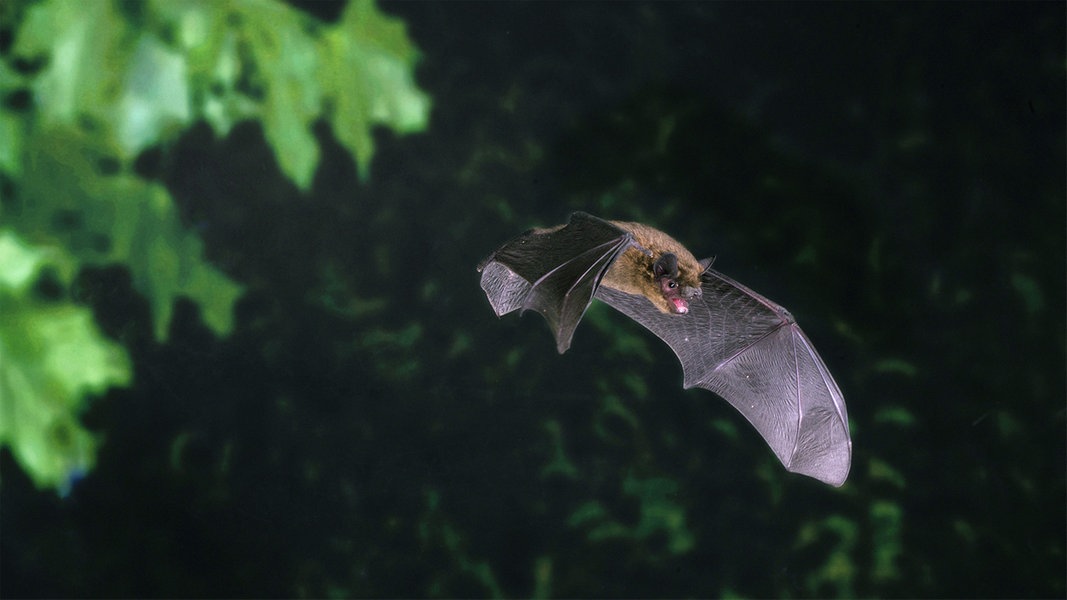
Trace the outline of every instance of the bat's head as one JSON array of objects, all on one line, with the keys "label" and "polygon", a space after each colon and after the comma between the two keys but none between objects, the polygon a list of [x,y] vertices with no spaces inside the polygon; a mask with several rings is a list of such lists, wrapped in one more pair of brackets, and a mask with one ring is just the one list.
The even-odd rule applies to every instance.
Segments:
[{"label": "bat's head", "polygon": [[676,314],[685,314],[689,312],[689,301],[702,293],[699,286],[685,285],[686,281],[680,275],[677,255],[670,253],[665,253],[653,264],[653,273],[662,295],[670,307],[672,312]]}]

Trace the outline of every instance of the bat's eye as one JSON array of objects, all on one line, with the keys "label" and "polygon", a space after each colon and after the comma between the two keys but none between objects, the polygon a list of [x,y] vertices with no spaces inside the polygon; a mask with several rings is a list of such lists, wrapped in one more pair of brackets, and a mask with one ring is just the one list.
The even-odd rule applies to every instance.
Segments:
[{"label": "bat's eye", "polygon": [[660,291],[667,299],[678,296],[681,288],[677,281],[675,279],[667,277],[663,277],[658,280]]}]

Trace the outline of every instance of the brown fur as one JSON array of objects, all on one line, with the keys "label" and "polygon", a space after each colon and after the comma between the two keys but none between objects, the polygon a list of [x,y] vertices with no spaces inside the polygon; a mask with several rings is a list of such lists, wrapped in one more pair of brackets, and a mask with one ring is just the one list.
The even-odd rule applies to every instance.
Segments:
[{"label": "brown fur", "polygon": [[679,275],[676,280],[680,286],[696,290],[700,289],[700,277],[704,269],[693,255],[680,243],[662,231],[640,223],[630,222],[611,221],[612,224],[631,233],[638,245],[651,252],[653,256],[649,256],[640,249],[631,246],[616,261],[606,274],[601,284],[626,293],[645,295],[661,312],[672,314],[671,305],[663,295],[653,273],[653,265],[664,253],[673,253],[677,256]]}]

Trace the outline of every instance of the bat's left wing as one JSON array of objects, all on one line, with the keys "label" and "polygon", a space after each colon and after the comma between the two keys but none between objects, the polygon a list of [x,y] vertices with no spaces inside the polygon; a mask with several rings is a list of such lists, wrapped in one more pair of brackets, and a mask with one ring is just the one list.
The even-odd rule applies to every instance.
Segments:
[{"label": "bat's left wing", "polygon": [[782,307],[710,268],[702,276],[701,297],[692,299],[687,315],[666,315],[655,308],[648,299],[604,287],[599,288],[595,296],[646,327],[672,347],[683,367],[684,387],[705,387],[728,401],[752,423],[789,471],[805,474],[837,487],[844,483],[851,465],[851,443],[844,397],[827,368],[791,314]]},{"label": "bat's left wing", "polygon": [[589,305],[604,275],[619,255],[634,243],[632,235],[606,221],[581,212],[573,213],[565,227],[543,230],[532,230],[505,244],[485,260],[477,269],[482,273],[481,285],[498,317],[516,310],[535,309],[545,317],[556,339],[558,352],[563,353],[569,348],[574,331]]}]

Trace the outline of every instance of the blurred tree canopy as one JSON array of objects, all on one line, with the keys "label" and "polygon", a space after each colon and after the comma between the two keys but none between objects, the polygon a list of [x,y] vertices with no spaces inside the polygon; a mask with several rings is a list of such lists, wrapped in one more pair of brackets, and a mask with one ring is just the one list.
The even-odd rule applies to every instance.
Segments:
[{"label": "blurred tree canopy", "polygon": [[[67,399],[35,419],[76,416],[97,450],[93,475],[72,484],[90,454],[72,452],[52,484],[25,476],[13,444],[0,452],[0,590],[5,596],[624,597],[1060,597],[1064,596],[1066,350],[1065,28],[1059,4],[974,4],[490,3],[392,4],[338,3],[294,2],[100,2],[76,20],[53,1],[0,4],[2,108],[0,154],[0,302],[26,304],[0,314],[0,339],[20,340],[18,370],[0,353],[0,377],[32,371]],[[853,472],[840,491],[786,472],[742,418],[708,392],[681,389],[678,362],[651,334],[595,303],[563,357],[538,317],[495,319],[479,287],[475,265],[499,244],[531,226],[561,223],[572,209],[656,225],[703,255],[718,255],[716,267],[791,309],[846,393],[855,445]],[[106,60],[107,73],[51,78],[53,55],[64,51],[73,65]],[[69,27],[77,52],[46,36],[19,38],[41,21]],[[74,106],[80,117],[45,127],[47,106]],[[433,96],[433,121],[417,136],[429,105],[418,88]],[[58,89],[84,84],[66,105]],[[113,35],[80,23],[111,23]],[[342,79],[363,93],[339,93]]]},{"label": "blurred tree canopy", "polygon": [[[125,265],[135,288],[150,301],[155,339],[166,341],[178,297],[192,299],[215,334],[229,334],[241,286],[205,261],[201,237],[183,224],[167,187],[138,171],[136,160],[151,147],[165,154],[184,130],[203,120],[224,137],[237,122],[259,121],[281,171],[299,187],[307,189],[320,157],[311,127],[318,118],[328,122],[366,175],[373,152],[372,126],[386,125],[401,133],[425,128],[430,103],[414,85],[411,72],[417,55],[400,22],[379,13],[371,0],[351,2],[336,23],[325,25],[286,5],[271,1],[118,3],[109,1],[50,0],[4,3],[4,16],[14,40],[0,65],[0,92],[9,100],[0,112],[0,166],[8,184],[0,203],[0,228],[8,253],[0,268],[7,276],[0,314],[0,407],[0,445],[8,444],[38,485],[66,490],[67,480],[91,467],[93,440],[76,420],[84,393],[129,383],[130,373],[123,350],[100,336],[86,312],[68,299],[73,278],[84,265]],[[45,299],[32,284],[46,274],[56,289]]]}]

